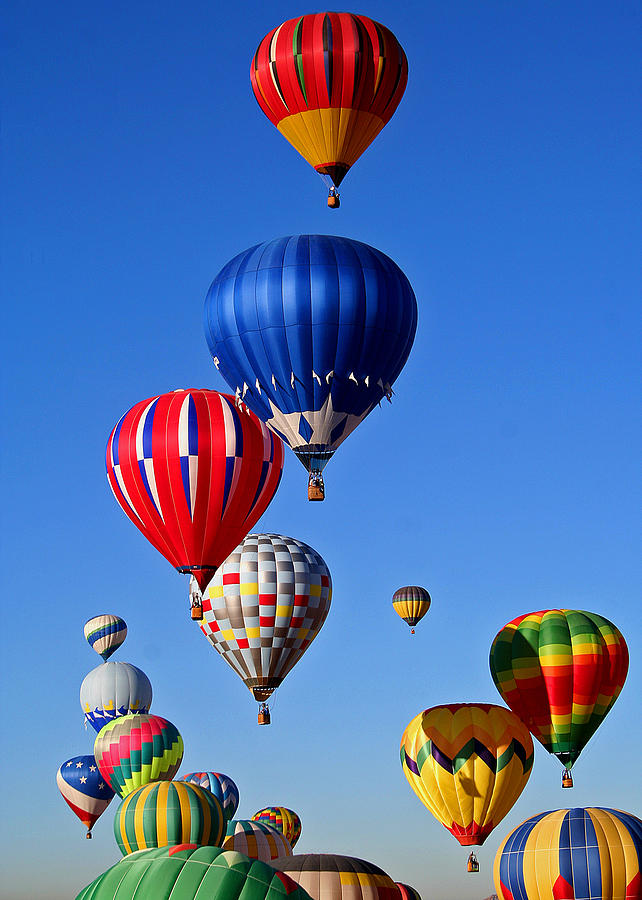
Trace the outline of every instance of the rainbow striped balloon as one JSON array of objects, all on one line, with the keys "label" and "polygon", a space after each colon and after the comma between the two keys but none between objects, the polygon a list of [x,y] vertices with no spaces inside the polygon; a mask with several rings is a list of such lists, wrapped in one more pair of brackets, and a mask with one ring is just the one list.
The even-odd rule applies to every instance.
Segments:
[{"label": "rainbow striped balloon", "polygon": [[300,818],[294,811],[288,808],[277,806],[272,806],[260,810],[252,816],[251,821],[255,821],[262,822],[271,826],[283,834],[293,848],[301,835],[302,826]]},{"label": "rainbow striped balloon", "polygon": [[502,628],[494,639],[490,653],[490,669],[495,684],[504,701],[526,725],[537,740],[567,768],[571,767],[616,700],[623,687],[628,669],[628,649],[623,636],[613,623],[598,614],[569,609],[550,609],[519,616]]},{"label": "rainbow striped balloon", "polygon": [[130,714],[114,720],[103,727],[95,740],[94,755],[101,773],[114,792],[123,798],[136,789],[153,781],[171,781],[181,765],[184,747],[181,735],[173,724],[160,716],[148,714]]},{"label": "rainbow striped balloon", "polygon": [[409,723],[403,735],[401,745],[401,760],[403,771],[415,793],[433,815],[449,830],[462,846],[481,845],[493,829],[505,816],[519,797],[530,775],[533,762],[533,745],[529,732],[519,719],[507,709],[490,704],[467,704],[463,703],[432,707],[422,712]]},{"label": "rainbow striped balloon", "polygon": [[262,822],[247,820],[231,820],[227,826],[227,834],[222,845],[224,850],[234,850],[244,854],[252,859],[257,859],[267,863],[279,857],[292,855],[292,849],[286,838],[281,832]]},{"label": "rainbow striped balloon", "polygon": [[144,849],[188,843],[202,845],[220,846],[224,835],[225,819],[220,802],[210,791],[185,782],[161,781],[147,784],[130,793],[121,801],[114,820],[114,834],[121,851],[125,855]]},{"label": "rainbow striped balloon", "polygon": [[504,839],[496,855],[493,874],[496,891],[500,900],[626,900],[638,900],[642,895],[640,864],[642,856],[642,820],[631,814],[610,809],[594,808],[573,808],[541,813],[528,819],[516,828]]}]

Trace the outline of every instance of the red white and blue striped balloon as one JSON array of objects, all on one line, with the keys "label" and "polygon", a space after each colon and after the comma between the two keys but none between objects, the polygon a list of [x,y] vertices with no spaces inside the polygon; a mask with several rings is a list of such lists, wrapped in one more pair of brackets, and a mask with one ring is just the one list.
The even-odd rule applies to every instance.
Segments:
[{"label": "red white and blue striped balloon", "polygon": [[180,571],[192,573],[203,590],[216,569],[251,529],[266,509],[280,483],[284,454],[283,444],[251,411],[232,396],[209,390],[189,389],[159,395],[137,403],[117,423],[107,442],[106,463],[109,483],[119,504],[130,519],[165,558]]},{"label": "red white and blue striped balloon", "polygon": [[114,792],[99,771],[95,757],[91,755],[81,755],[68,760],[61,765],[58,771],[56,779],[59,790],[67,804],[88,830],[87,837],[91,837],[91,830],[96,821],[108,806],[114,796]]},{"label": "red white and blue striped balloon", "polygon": [[106,661],[123,643],[127,635],[127,626],[124,620],[118,616],[111,614],[104,614],[93,617],[87,621],[84,627],[84,635],[91,648]]}]

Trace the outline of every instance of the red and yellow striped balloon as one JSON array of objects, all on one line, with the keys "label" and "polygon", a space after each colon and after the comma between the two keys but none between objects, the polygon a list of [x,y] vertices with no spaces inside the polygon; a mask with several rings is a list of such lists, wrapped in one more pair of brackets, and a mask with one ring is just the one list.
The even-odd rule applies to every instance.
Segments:
[{"label": "red and yellow striped balloon", "polygon": [[285,835],[285,836],[293,849],[301,834],[302,827],[300,817],[292,810],[286,807],[272,806],[260,810],[252,816],[251,821],[255,821],[262,822],[271,826]]},{"label": "red and yellow striped balloon", "polygon": [[225,819],[220,802],[210,791],[186,782],[162,781],[147,784],[130,793],[120,804],[114,820],[114,835],[123,855],[146,849],[186,843],[190,844],[220,846],[224,833]]}]

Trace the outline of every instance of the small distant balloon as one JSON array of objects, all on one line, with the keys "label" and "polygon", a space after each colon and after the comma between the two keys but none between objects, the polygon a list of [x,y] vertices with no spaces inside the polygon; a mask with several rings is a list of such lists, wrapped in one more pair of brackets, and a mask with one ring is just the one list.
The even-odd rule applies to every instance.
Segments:
[{"label": "small distant balloon", "polygon": [[272,806],[262,809],[253,815],[251,820],[265,823],[280,831],[286,838],[293,848],[301,835],[302,826],[300,818],[294,811],[288,808],[279,806]]},{"label": "small distant balloon", "polygon": [[152,700],[152,686],[144,672],[132,664],[119,661],[108,661],[91,670],[83,680],[80,690],[80,702],[87,722],[98,732],[109,722],[117,718],[131,714],[143,714],[149,711]]},{"label": "small distant balloon", "polygon": [[95,823],[105,810],[114,796],[113,791],[100,772],[95,759],[94,755],[81,755],[69,759],[60,766],[56,777],[57,785],[63,798],[70,808],[87,829],[87,838],[91,838],[91,831]]},{"label": "small distant balloon", "polygon": [[251,858],[256,859],[269,863],[278,857],[291,856],[292,852],[291,845],[283,834],[276,829],[262,822],[247,820],[231,820],[227,826],[227,835],[223,841],[222,846],[224,850],[234,850]]},{"label": "small distant balloon", "polygon": [[411,627],[411,633],[414,633],[414,627],[424,616],[430,607],[431,603],[431,596],[425,588],[418,586],[406,586],[399,588],[393,595],[392,602],[394,611]]},{"label": "small distant balloon", "polygon": [[191,783],[211,791],[221,804],[226,821],[230,821],[234,816],[238,807],[239,799],[239,790],[235,783],[229,776],[215,772],[194,772],[183,775],[181,781]]},{"label": "small distant balloon", "polygon": [[401,895],[401,900],[422,900],[421,896],[417,890],[409,885],[403,883],[395,882],[398,888]]},{"label": "small distant balloon", "polygon": [[102,614],[89,619],[84,626],[84,635],[91,648],[102,657],[106,662],[112,654],[121,646],[127,635],[127,625],[121,617],[111,614]]}]

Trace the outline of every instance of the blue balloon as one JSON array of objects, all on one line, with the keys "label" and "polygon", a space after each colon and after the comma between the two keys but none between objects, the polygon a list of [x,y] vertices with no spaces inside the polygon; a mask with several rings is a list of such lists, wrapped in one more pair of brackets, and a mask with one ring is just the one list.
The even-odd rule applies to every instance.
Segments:
[{"label": "blue balloon", "polygon": [[205,303],[205,333],[215,365],[238,397],[290,446],[309,471],[321,471],[336,449],[384,396],[390,398],[392,385],[404,366],[413,343],[417,322],[417,303],[412,287],[401,269],[383,253],[363,243],[348,238],[318,235],[296,235],[265,242],[238,255],[221,270],[209,289]]}]

